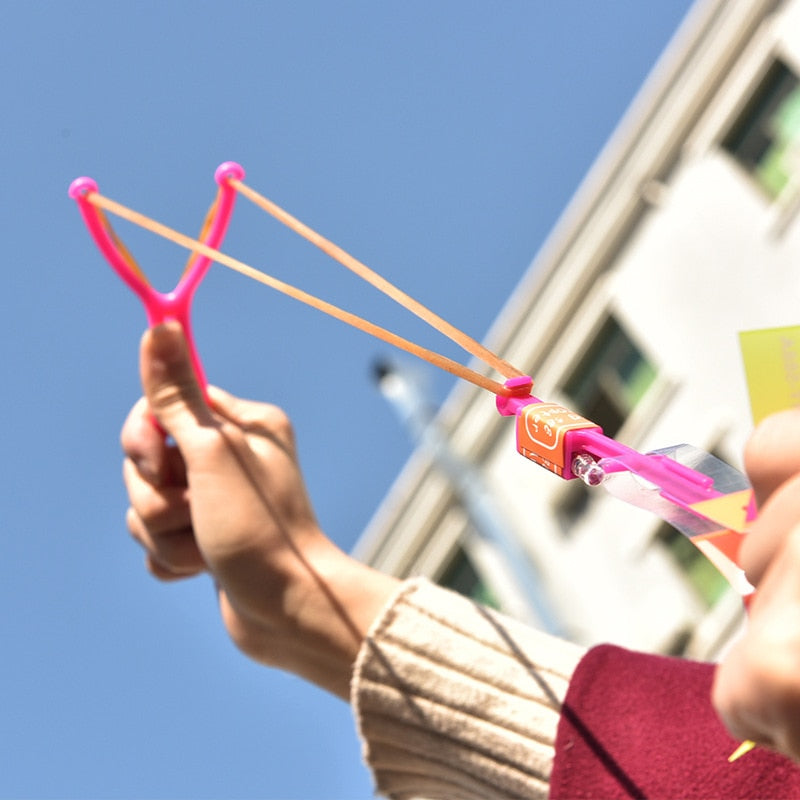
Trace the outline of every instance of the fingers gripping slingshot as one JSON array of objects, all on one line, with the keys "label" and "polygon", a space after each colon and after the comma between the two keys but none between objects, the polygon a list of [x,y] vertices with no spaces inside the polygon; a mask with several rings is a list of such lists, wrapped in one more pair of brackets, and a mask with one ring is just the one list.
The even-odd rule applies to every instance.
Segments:
[{"label": "fingers gripping slingshot", "polygon": [[[153,326],[169,320],[176,320],[181,324],[187,341],[193,366],[200,385],[205,392],[206,378],[194,341],[191,325],[191,308],[195,291],[205,276],[213,260],[208,254],[192,252],[181,277],[174,289],[167,293],[158,292],[150,283],[142,270],[112,228],[101,208],[91,201],[98,195],[98,184],[89,177],[79,177],[70,185],[69,194],[77,203],[86,225],[102,254],[121,278],[138,295],[144,306],[149,326]],[[225,235],[235,203],[236,193],[228,180],[232,178],[240,180],[245,176],[242,167],[233,162],[225,162],[215,171],[215,179],[218,185],[217,195],[207,214],[198,239],[209,248],[219,248]]]}]

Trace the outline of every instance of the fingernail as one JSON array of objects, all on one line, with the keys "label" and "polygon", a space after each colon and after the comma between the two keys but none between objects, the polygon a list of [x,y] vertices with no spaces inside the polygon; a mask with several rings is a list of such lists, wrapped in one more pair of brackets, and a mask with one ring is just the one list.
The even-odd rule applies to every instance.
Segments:
[{"label": "fingernail", "polygon": [[182,329],[179,323],[174,320],[156,325],[151,329],[152,357],[166,364],[176,361],[182,357],[184,348],[183,344]]}]

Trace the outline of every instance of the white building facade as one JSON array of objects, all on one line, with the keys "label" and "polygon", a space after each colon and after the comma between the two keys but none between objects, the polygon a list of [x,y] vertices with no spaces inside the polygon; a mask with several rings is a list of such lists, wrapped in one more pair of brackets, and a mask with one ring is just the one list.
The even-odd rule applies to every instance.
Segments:
[{"label": "white building facade", "polygon": [[[534,377],[537,397],[561,403],[602,425],[606,433],[643,452],[687,441],[737,466],[752,424],[738,341],[739,331],[800,324],[800,0],[699,0],[491,330],[487,346]],[[421,446],[408,462],[356,548],[356,556],[398,577],[421,573],[586,645],[602,641],[649,650],[713,659],[741,621],[741,601],[689,542],[654,516],[577,481],[564,481],[516,454],[513,419],[500,417],[486,392],[460,384],[439,412],[436,431],[490,500],[496,524],[509,538],[505,543],[485,529],[431,447]]]}]

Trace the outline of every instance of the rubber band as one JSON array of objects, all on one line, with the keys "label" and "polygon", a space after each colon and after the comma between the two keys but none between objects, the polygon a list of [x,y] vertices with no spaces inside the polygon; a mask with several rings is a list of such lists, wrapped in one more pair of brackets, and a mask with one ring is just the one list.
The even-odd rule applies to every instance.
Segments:
[{"label": "rubber band", "polygon": [[118,235],[102,210],[98,208],[97,215],[103,227],[117,249],[120,255],[131,271],[144,285],[149,285],[149,280],[128,248]]},{"label": "rubber band", "polygon": [[385,329],[274,277],[199,241],[172,229],[95,191],[88,191],[84,197],[89,204],[128,221],[199,255],[218,263],[299,301],[420,358],[460,378],[502,397],[514,396],[518,392],[514,389],[491,379],[457,362],[414,343]]},{"label": "rubber band", "polygon": [[489,350],[479,342],[454,326],[397,287],[363,263],[280,207],[275,203],[235,178],[228,178],[228,184],[258,207],[301,236],[332,258],[437,330],[460,346],[467,352],[483,361],[506,378],[520,377],[523,373]]}]

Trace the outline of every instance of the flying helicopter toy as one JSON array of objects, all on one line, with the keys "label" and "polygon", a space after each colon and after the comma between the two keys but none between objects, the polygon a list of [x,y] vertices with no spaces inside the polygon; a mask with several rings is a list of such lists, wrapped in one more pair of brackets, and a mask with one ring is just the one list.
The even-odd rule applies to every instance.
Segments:
[{"label": "flying helicopter toy", "polygon": [[[213,261],[245,275],[427,361],[494,394],[499,414],[515,418],[518,453],[564,480],[580,479],[589,487],[601,486],[620,499],[655,513],[685,535],[695,544],[744,598],[753,592],[738,561],[739,545],[756,513],[752,490],[743,474],[700,449],[684,445],[644,454],[604,434],[600,426],[565,407],[534,397],[532,379],[412,298],[358,260],[244,183],[245,170],[236,162],[225,162],[214,172],[218,190],[198,238],[193,239],[100,194],[96,181],[85,177],[74,180],[69,189],[98,248],[118,274],[143,302],[150,325],[176,318],[184,328],[198,380],[205,387],[205,374],[192,337],[190,314],[194,293]],[[219,251],[239,193],[445,335],[506,378],[498,382],[269,275]],[[157,293],[109,223],[106,214],[113,214],[176,243],[191,252],[184,274],[172,293]]]}]

